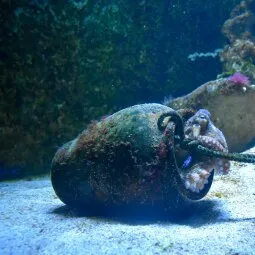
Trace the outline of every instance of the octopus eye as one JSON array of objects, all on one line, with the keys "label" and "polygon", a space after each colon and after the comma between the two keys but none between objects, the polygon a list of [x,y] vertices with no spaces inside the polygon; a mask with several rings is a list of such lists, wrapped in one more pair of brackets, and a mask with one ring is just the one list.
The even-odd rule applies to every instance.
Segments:
[{"label": "octopus eye", "polygon": [[208,124],[208,120],[206,116],[205,115],[201,115],[197,120],[199,124],[201,127],[201,129],[202,133],[206,131]]},{"label": "octopus eye", "polygon": [[205,115],[200,115],[199,118],[203,119],[207,119]]}]

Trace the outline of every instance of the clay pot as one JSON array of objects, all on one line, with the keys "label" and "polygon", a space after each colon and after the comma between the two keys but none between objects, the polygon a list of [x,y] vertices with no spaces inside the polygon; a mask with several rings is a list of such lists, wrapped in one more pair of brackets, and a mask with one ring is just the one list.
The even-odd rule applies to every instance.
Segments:
[{"label": "clay pot", "polygon": [[[174,154],[180,169],[188,154],[180,150],[173,151],[174,147],[173,135],[181,136],[182,119],[177,112],[166,106],[158,104],[142,104],[124,109],[100,121],[90,124],[87,129],[76,138],[62,146],[56,153],[52,163],[51,178],[53,187],[58,197],[66,204],[72,207],[81,207],[87,210],[100,206],[105,207],[118,206],[144,208],[149,207],[166,210],[177,208],[184,204],[204,197],[210,188],[213,178],[213,171],[202,190],[196,193],[186,189],[173,157]],[[171,117],[161,118],[165,115]],[[162,123],[159,126],[159,118]],[[187,167],[185,173],[189,172]]]}]

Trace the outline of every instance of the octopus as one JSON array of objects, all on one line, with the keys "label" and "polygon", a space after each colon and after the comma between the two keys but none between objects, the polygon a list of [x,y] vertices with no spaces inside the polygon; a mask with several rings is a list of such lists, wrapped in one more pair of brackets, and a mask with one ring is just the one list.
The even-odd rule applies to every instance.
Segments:
[{"label": "octopus", "polygon": [[[219,174],[228,174],[230,166],[230,162],[226,159],[217,158],[205,156],[199,157],[199,161],[195,156],[188,155],[182,166],[181,178],[185,184],[186,189],[199,193],[204,187],[204,185],[208,183],[208,179],[211,174],[213,170]],[[210,149],[221,152],[228,153],[228,148],[226,140],[222,132],[215,126],[211,120],[211,116],[208,110],[204,109],[200,109],[195,115],[188,119],[184,126],[184,131],[185,139],[196,141],[203,146]]]},{"label": "octopus", "polygon": [[211,114],[211,121],[223,132],[228,144],[228,150],[231,152],[242,152],[255,145],[255,110],[254,106],[255,96],[255,86],[240,83],[238,84],[234,83],[230,78],[226,78],[207,82],[196,89],[189,94],[173,99],[166,104],[177,111],[184,108],[192,109],[198,111],[201,109],[207,109]]}]

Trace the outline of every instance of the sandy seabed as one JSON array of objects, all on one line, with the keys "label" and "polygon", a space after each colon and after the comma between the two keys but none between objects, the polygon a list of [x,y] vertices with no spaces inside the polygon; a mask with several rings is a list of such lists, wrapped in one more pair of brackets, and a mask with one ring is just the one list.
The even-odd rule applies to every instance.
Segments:
[{"label": "sandy seabed", "polygon": [[[216,176],[210,191],[204,199],[194,204],[189,208],[190,212],[188,216],[177,220],[157,219],[142,220],[124,218],[88,217],[80,215],[63,204],[56,196],[51,186],[49,176],[31,180],[24,180],[0,183],[0,254],[6,255],[47,254],[98,254],[197,254],[230,255],[245,254],[250,255],[255,254],[255,165],[231,162],[231,172],[226,176]],[[247,152],[255,154],[255,147]]]}]

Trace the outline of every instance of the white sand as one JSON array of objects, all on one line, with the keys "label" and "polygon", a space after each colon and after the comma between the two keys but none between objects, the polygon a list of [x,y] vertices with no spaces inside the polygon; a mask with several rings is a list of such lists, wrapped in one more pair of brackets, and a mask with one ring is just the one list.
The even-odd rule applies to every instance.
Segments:
[{"label": "white sand", "polygon": [[[56,196],[53,191],[48,177],[29,181],[24,180],[13,182],[6,182],[0,183],[0,254],[24,255],[29,254],[119,254],[209,254],[217,255],[246,254],[255,254],[255,165],[247,164],[232,163],[232,171],[228,176],[216,177],[209,193],[203,200],[193,205],[190,209],[193,213],[187,218],[177,221],[158,220],[142,221],[109,219],[93,217],[78,217],[76,213],[68,209]],[[251,151],[255,154],[255,146]]]}]

